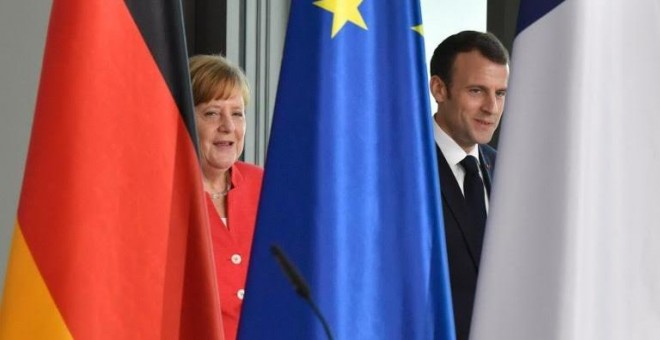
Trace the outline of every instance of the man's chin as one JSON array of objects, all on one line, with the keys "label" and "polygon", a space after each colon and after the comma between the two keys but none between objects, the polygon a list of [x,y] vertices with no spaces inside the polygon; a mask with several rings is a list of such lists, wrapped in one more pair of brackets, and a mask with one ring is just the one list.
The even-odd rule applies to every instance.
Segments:
[{"label": "man's chin", "polygon": [[482,136],[479,138],[477,138],[477,143],[480,144],[488,144],[492,140],[493,134],[488,135],[490,136]]}]

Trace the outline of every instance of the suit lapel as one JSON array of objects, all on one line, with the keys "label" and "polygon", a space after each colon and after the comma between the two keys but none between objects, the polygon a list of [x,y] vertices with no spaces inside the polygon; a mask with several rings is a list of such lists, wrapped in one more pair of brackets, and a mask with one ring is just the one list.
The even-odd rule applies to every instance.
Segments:
[{"label": "suit lapel", "polygon": [[457,222],[457,226],[461,233],[475,268],[478,268],[480,249],[478,249],[479,240],[478,242],[479,235],[473,231],[477,230],[472,224],[465,202],[464,197],[453,173],[440,149],[436,146],[437,153],[442,196],[450,210],[450,212]]},{"label": "suit lapel", "polygon": [[493,165],[489,157],[486,157],[486,154],[482,150],[481,146],[478,146],[479,154],[480,158],[481,170],[483,177],[485,186],[486,186],[488,196],[490,199],[491,187],[491,181],[492,175]]}]

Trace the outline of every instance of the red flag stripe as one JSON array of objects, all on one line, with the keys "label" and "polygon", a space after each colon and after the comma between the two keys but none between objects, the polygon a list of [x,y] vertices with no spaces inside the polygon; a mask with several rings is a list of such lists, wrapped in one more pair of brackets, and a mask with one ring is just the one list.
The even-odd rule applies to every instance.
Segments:
[{"label": "red flag stripe", "polygon": [[[74,338],[177,338],[191,325],[180,325],[181,299],[189,297],[184,291],[183,273],[196,274],[203,289],[196,300],[186,301],[183,306],[202,304],[207,336],[218,338],[221,331],[213,280],[209,281],[210,253],[201,194],[201,185],[193,146],[171,93],[123,1],[54,0],[39,93],[18,216],[26,242],[54,300]],[[186,252],[197,254],[196,258],[186,260]]]}]

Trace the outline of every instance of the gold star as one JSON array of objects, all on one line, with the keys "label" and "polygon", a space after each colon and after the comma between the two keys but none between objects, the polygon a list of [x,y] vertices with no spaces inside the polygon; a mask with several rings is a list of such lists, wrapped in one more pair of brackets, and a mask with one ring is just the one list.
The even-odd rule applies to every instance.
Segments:
[{"label": "gold star", "polygon": [[421,23],[420,25],[414,26],[411,27],[412,30],[418,33],[424,37],[423,26]]},{"label": "gold star", "polygon": [[332,32],[331,37],[334,38],[337,33],[342,29],[345,24],[349,21],[358,26],[366,30],[367,30],[366,24],[358,8],[363,0],[322,0],[314,2],[314,5],[322,8],[334,14],[333,19]]}]

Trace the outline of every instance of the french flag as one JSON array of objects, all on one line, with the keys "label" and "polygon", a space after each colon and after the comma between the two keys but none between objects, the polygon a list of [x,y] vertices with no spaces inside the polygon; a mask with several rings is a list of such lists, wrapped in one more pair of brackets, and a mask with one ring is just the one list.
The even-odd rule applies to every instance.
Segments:
[{"label": "french flag", "polygon": [[660,2],[645,0],[602,0],[528,1],[522,0],[518,34],[514,42],[509,93],[501,130],[498,159],[471,334],[473,339],[560,339],[564,340],[603,339],[660,339],[660,204]]}]

